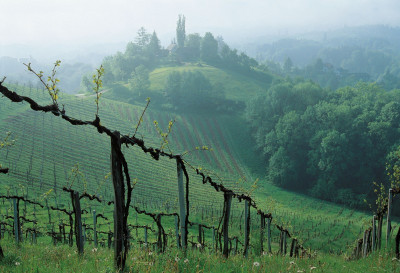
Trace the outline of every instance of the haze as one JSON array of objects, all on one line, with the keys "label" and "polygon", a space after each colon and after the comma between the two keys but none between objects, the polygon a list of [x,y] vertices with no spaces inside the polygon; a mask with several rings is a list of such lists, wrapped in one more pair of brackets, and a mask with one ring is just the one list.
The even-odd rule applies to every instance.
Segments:
[{"label": "haze", "polygon": [[0,30],[1,36],[0,45],[4,47],[0,52],[0,56],[8,53],[4,46],[17,44],[21,45],[46,46],[58,45],[61,49],[64,46],[71,46],[103,44],[124,44],[134,38],[138,29],[143,26],[149,31],[156,30],[163,45],[167,45],[175,35],[175,28],[178,14],[183,14],[187,17],[186,28],[188,33],[212,31],[215,35],[222,35],[227,41],[238,42],[250,39],[257,36],[285,33],[291,33],[325,29],[331,29],[336,27],[381,24],[393,26],[400,26],[400,1],[396,0],[356,0],[352,1],[344,0],[332,1],[310,0],[283,0],[279,1],[263,0],[232,0],[228,1],[212,0],[137,0],[133,1],[125,0],[103,0],[89,1],[67,0],[2,0],[0,14]]}]

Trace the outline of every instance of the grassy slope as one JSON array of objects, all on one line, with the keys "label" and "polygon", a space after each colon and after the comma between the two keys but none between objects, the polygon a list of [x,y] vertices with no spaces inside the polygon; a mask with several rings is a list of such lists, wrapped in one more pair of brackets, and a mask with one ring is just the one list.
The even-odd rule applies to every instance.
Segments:
[{"label": "grassy slope", "polygon": [[[55,183],[58,188],[67,185],[70,170],[77,162],[86,177],[89,192],[102,194],[105,199],[113,199],[109,180],[104,182],[103,178],[109,171],[109,141],[106,136],[97,134],[92,128],[72,126],[63,121],[48,114],[33,112],[25,105],[12,104],[3,99],[0,105],[0,129],[4,132],[11,129],[17,139],[17,145],[7,150],[0,151],[0,156],[4,165],[11,167],[11,173],[6,177],[0,177],[1,186],[4,192],[9,187],[13,187],[12,192],[28,191],[30,196],[38,196],[54,187]],[[173,132],[169,137],[172,149],[176,153],[191,150],[196,146],[209,145],[214,151],[203,152],[193,151],[184,157],[195,167],[201,166],[218,174],[213,177],[221,177],[224,184],[237,189],[249,188],[255,177],[246,166],[258,164],[248,141],[248,133],[245,122],[240,118],[187,115],[183,117],[149,108],[137,136],[143,136],[148,145],[159,147],[160,143],[152,121],[157,120],[164,129],[170,119],[176,119]],[[254,194],[259,203],[267,210],[273,213],[275,221],[289,227],[304,244],[312,249],[337,252],[346,251],[367,225],[370,216],[325,202],[279,189],[271,185],[260,177],[259,188]],[[133,178],[137,178],[137,183],[134,193],[135,204],[151,211],[176,211],[176,168],[174,163],[167,160],[156,162],[136,149],[125,149]],[[211,67],[184,66],[155,69],[150,76],[153,90],[159,90],[171,70],[200,70],[215,83],[221,80],[226,87],[228,98],[242,100],[262,92],[263,86],[235,73],[227,72]],[[222,195],[214,192],[212,188],[202,185],[191,170],[192,181],[190,193],[192,221],[202,222],[211,225],[217,225],[222,203]],[[127,133],[132,133],[143,108],[102,98],[100,114],[103,124]],[[62,99],[69,114],[79,118],[92,120],[95,112],[94,98],[76,98],[65,95]],[[242,204],[234,202],[231,235],[242,236]],[[47,95],[24,88],[13,86],[17,91],[35,97],[42,102],[48,102]],[[61,206],[68,207],[69,201],[59,189],[57,201],[51,193],[48,200],[52,204],[57,203]],[[252,239],[254,249],[257,249],[257,241],[258,217],[254,216]],[[152,220],[131,214],[141,224],[152,224]],[[96,210],[111,215],[111,208],[97,205]],[[172,231],[173,219],[167,219],[162,222]],[[273,232],[273,249],[277,248],[278,233]],[[47,212],[37,213],[40,220],[47,221]],[[75,182],[74,187],[82,191],[85,183]],[[104,221],[100,221],[102,228],[106,230],[111,226]],[[84,206],[96,207],[91,203],[84,203]],[[55,217],[60,220],[66,219],[59,214]],[[20,183],[25,189],[16,187]],[[150,240],[156,240],[151,233]],[[205,235],[209,241],[211,234]]]},{"label": "grassy slope", "polygon": [[168,76],[171,72],[176,71],[180,72],[187,71],[199,71],[205,75],[209,79],[212,84],[221,84],[224,86],[227,98],[234,100],[244,101],[251,97],[261,93],[266,87],[264,83],[252,79],[248,77],[232,71],[219,69],[211,66],[205,65],[197,66],[188,64],[188,65],[173,67],[164,67],[153,70],[150,74],[150,79],[151,83],[150,90],[162,90],[165,85]]}]

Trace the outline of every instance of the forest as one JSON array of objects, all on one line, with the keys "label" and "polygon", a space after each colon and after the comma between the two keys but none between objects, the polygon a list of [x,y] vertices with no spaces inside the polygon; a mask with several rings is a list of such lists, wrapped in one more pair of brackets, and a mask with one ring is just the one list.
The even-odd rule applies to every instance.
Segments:
[{"label": "forest", "polygon": [[396,153],[399,147],[400,105],[400,90],[387,91],[375,84],[359,83],[354,87],[343,87],[334,91],[323,89],[317,84],[307,81],[284,81],[274,85],[263,95],[251,100],[246,107],[246,114],[251,125],[257,146],[263,155],[267,177],[275,184],[292,190],[304,191],[318,198],[345,204],[354,207],[364,207],[367,197],[373,198],[372,182],[387,182],[387,169],[398,163]]}]

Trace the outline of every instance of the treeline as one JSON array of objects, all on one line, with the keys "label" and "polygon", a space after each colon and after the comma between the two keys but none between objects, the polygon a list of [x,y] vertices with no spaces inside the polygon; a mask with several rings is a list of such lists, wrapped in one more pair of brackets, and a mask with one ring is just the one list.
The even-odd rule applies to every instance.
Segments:
[{"label": "treeline", "polygon": [[[275,63],[271,61],[267,61],[264,65],[265,69],[272,71],[277,74],[283,76],[287,76],[295,78],[297,77],[302,78],[309,79],[317,83],[323,87],[329,88],[333,90],[347,86],[355,86],[359,81],[368,82],[372,82],[372,78],[370,74],[366,73],[354,73],[340,67],[335,67],[330,63],[323,61],[320,57],[311,63],[303,67],[299,67],[294,65],[292,60],[288,56],[285,60],[283,64]],[[392,88],[388,90],[394,89]]]},{"label": "treeline", "polygon": [[386,177],[385,171],[386,163],[393,159],[393,153],[400,144],[400,90],[386,91],[376,84],[360,83],[354,87],[344,87],[332,92],[312,82],[285,80],[277,83],[267,90],[264,95],[254,99],[248,103],[246,112],[258,149],[262,151],[265,171],[268,179],[278,186],[307,193],[319,198],[349,205],[355,207],[363,207],[368,194],[373,194],[372,181],[384,181]]},{"label": "treeline", "polygon": [[194,63],[199,62],[215,66],[225,67],[237,71],[251,73],[258,65],[257,61],[243,53],[239,53],[236,49],[232,49],[224,42],[222,37],[215,38],[213,34],[208,32],[202,37],[199,33],[186,34],[185,25],[185,16],[180,16],[177,24],[176,33],[176,37],[167,48],[162,48],[155,30],[151,35],[142,27],[137,33],[135,40],[127,44],[125,52],[119,52],[114,55],[106,57],[103,62],[106,72],[104,80],[105,84],[117,81],[127,81],[132,78],[134,72],[137,67],[143,66],[150,71],[156,67],[162,65],[181,65],[185,62],[190,62]]},{"label": "treeline", "polygon": [[349,85],[353,86],[360,81],[378,82],[386,90],[400,88],[400,75],[399,56],[400,42],[398,36],[400,29],[383,26],[363,26],[365,27],[348,28],[330,32],[309,34],[295,39],[282,39],[270,44],[259,45],[254,49],[248,48],[253,55],[257,55],[257,59],[261,62],[271,71],[280,75],[294,77],[299,76],[318,82],[321,86],[335,89]]},{"label": "treeline", "polygon": [[[103,82],[107,86],[118,91],[118,95],[124,97],[124,101],[134,100],[138,97],[152,97],[166,105],[165,101],[174,105],[173,108],[183,109],[183,103],[189,103],[186,108],[202,103],[210,109],[223,108],[228,109],[234,107],[236,103],[224,99],[223,86],[210,86],[209,80],[200,72],[187,73],[170,75],[166,89],[160,90],[151,90],[149,78],[151,71],[160,66],[180,66],[190,63],[200,66],[209,65],[237,72],[268,84],[272,81],[272,76],[260,70],[257,61],[244,53],[240,53],[235,49],[231,49],[224,41],[222,37],[215,37],[209,31],[202,36],[197,33],[186,34],[185,17],[179,16],[176,29],[176,37],[166,49],[162,47],[155,31],[150,35],[143,27],[137,32],[137,36],[133,41],[128,43],[124,52],[119,52],[114,55],[106,57],[103,62],[105,73]],[[82,80],[82,86],[88,91],[92,90],[92,80],[86,75]],[[167,97],[162,97],[159,93],[164,93]],[[176,90],[170,88],[175,84]],[[174,78],[177,82],[171,83]],[[185,93],[181,89],[185,87]]]}]

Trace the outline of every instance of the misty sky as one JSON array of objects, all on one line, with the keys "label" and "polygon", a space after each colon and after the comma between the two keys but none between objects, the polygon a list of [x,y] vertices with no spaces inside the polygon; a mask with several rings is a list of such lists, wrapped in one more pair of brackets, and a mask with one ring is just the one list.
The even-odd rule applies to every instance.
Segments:
[{"label": "misty sky", "polygon": [[124,42],[133,40],[138,29],[143,26],[149,31],[156,30],[164,45],[168,44],[174,35],[178,14],[184,14],[187,19],[186,25],[187,33],[197,32],[203,34],[207,31],[229,38],[236,34],[238,39],[271,34],[276,34],[282,31],[293,33],[297,31],[305,31],[368,24],[382,24],[394,26],[400,26],[400,0],[260,0],[102,0],[0,0],[0,45],[33,43],[34,44],[90,44]]}]

